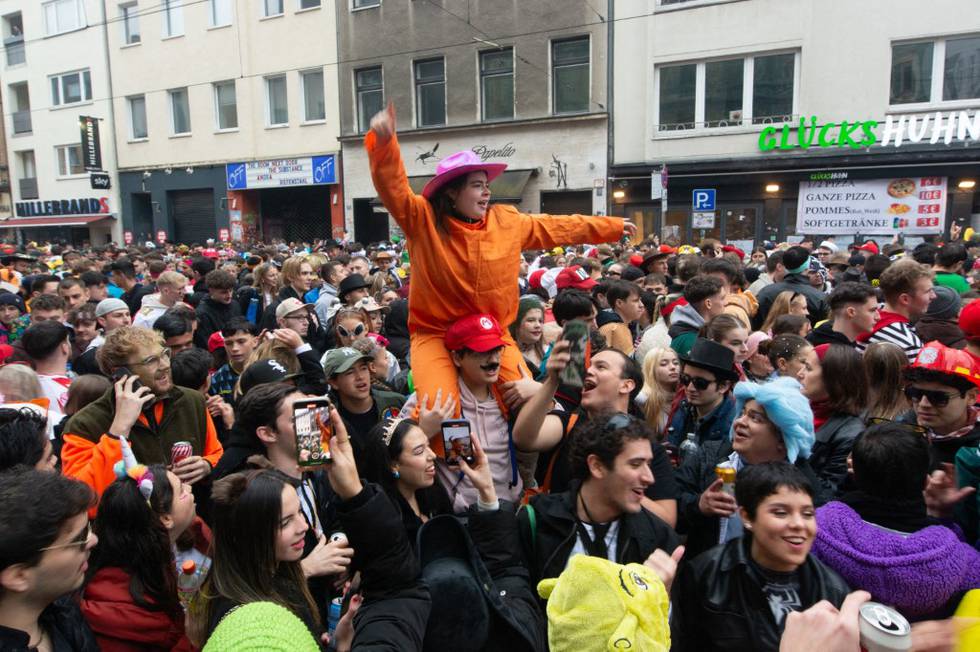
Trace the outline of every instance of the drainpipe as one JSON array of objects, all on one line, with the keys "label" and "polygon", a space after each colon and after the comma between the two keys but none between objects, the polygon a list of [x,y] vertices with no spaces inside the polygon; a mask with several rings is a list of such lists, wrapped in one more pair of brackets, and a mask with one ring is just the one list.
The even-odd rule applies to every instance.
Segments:
[{"label": "drainpipe", "polygon": [[614,0],[607,0],[607,14],[606,18],[607,30],[607,94],[606,98],[607,114],[607,161],[605,185],[606,215],[612,215],[611,185],[609,181],[612,166],[614,162],[614,109],[615,105],[614,98],[614,25],[615,21],[614,8]]},{"label": "drainpipe", "polygon": [[119,167],[114,100],[114,94],[109,53],[108,22],[106,0],[100,2],[102,24],[103,46],[103,51],[108,91],[108,117],[111,130],[111,137],[109,141],[116,174],[115,185],[118,198],[116,204],[118,216],[118,221],[116,229],[117,233],[113,233],[112,238],[122,243],[123,218],[122,203],[122,195],[120,186]]}]

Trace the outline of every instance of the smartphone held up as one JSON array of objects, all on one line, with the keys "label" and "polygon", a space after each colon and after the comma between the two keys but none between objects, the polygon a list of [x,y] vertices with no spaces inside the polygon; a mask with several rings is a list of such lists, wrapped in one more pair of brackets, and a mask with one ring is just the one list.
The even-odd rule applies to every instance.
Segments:
[{"label": "smartphone held up", "polygon": [[464,419],[444,420],[441,425],[446,463],[450,466],[459,466],[460,460],[464,460],[471,465],[475,463],[475,459],[471,441],[471,430],[469,421]]},{"label": "smartphone held up", "polygon": [[329,441],[333,434],[329,413],[331,408],[331,403],[327,397],[297,400],[293,405],[293,420],[296,439],[297,460],[300,467],[312,467],[319,466],[331,461],[330,445]]}]

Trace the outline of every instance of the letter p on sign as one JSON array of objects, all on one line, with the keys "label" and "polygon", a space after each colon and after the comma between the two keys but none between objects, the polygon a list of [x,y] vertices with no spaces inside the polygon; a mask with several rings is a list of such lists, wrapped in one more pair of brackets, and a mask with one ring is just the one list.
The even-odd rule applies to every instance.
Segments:
[{"label": "letter p on sign", "polygon": [[692,206],[694,211],[714,211],[716,208],[716,189],[694,189],[692,196]]}]

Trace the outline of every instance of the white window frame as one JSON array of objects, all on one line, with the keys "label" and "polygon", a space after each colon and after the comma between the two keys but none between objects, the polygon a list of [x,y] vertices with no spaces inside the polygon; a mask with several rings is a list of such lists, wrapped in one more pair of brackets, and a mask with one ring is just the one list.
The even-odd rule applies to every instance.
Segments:
[{"label": "white window frame", "polygon": [[[83,0],[50,0],[42,4],[42,10],[45,26],[45,35],[52,36],[75,31],[86,27],[86,18]],[[57,6],[64,4],[70,4],[74,6],[77,20],[77,24],[70,27],[63,28],[59,25],[52,26],[49,20],[48,13],[48,7]],[[55,9],[55,15],[57,18],[57,9]]]},{"label": "white window frame", "polygon": [[[193,125],[191,121],[190,100],[189,91],[188,87],[179,87],[177,88],[168,89],[167,94],[168,105],[170,117],[170,131],[171,137],[183,137],[192,134]],[[176,114],[174,110],[174,94],[183,91],[186,98],[187,104],[188,130],[183,132],[177,132],[175,120]]]},{"label": "white window frame", "polygon": [[[69,71],[49,76],[48,81],[49,90],[53,91],[51,84],[53,80],[58,79],[57,87],[58,89],[57,98],[52,93],[51,102],[52,108],[60,108],[80,105],[92,102],[92,86],[90,69],[87,68]],[[79,75],[79,83],[82,96],[80,100],[75,102],[65,102],[63,97],[64,91],[64,78],[75,74]],[[86,84],[86,78],[89,80]]]},{"label": "white window frame", "polygon": [[677,11],[702,7],[710,5],[731,3],[736,2],[742,2],[746,0],[681,0],[680,2],[669,4],[664,4],[663,0],[657,0],[656,5],[654,9],[654,13]]},{"label": "white window frame", "polygon": [[317,10],[322,8],[323,0],[314,0],[318,3],[316,5],[308,7],[303,7],[302,4],[303,0],[296,0],[296,11],[297,13]]},{"label": "white window frame", "polygon": [[[943,109],[972,108],[980,102],[980,98],[970,98],[959,100],[943,100],[943,86],[945,73],[946,43],[949,40],[980,37],[980,33],[972,32],[963,34],[952,34],[937,38],[928,38],[897,40],[892,41],[889,46],[888,89],[888,113],[903,113],[936,109]],[[891,93],[892,49],[895,46],[921,44],[924,43],[933,43],[932,74],[930,88],[930,99],[926,102],[891,104]]]},{"label": "white window frame", "polygon": [[[286,0],[259,0],[260,6],[260,16],[262,19],[273,18],[283,16],[285,12]],[[280,5],[280,11],[277,13],[268,13],[269,5],[270,2],[278,2]]]},{"label": "white window frame", "polygon": [[[288,127],[289,123],[288,78],[284,72],[283,74],[269,75],[263,78],[265,89],[265,98],[266,128],[277,128]],[[272,95],[270,92],[270,82],[280,79],[284,82],[284,89],[283,94],[285,102],[286,114],[286,121],[279,123],[273,122],[272,99]]]},{"label": "white window frame", "polygon": [[[87,173],[84,168],[84,152],[83,154],[81,143],[70,143],[72,144],[55,145],[56,157],[56,177],[59,179],[84,177]],[[82,169],[78,172],[72,174],[69,157],[69,151],[77,147],[79,165]],[[65,172],[61,172],[63,163]]]},{"label": "white window frame", "polygon": [[[233,0],[208,0],[208,28],[217,28],[226,27],[232,25],[234,17],[234,10],[235,8]],[[223,12],[226,16],[228,22],[218,22],[219,18],[218,11],[220,7],[224,8]]]},{"label": "white window frame", "polygon": [[[325,77],[323,68],[314,68],[299,71],[301,91],[303,124],[317,124],[326,122],[326,106]],[[322,117],[310,118],[307,114],[307,78],[309,74],[321,74],[321,92],[323,99],[324,109]]]},{"label": "white window frame", "polygon": [[[145,95],[134,95],[126,98],[127,104],[127,108],[129,115],[129,140],[132,142],[138,142],[148,140],[148,135],[149,129],[146,108],[146,99]],[[142,100],[143,106],[143,122],[147,133],[143,135],[137,135],[135,131],[135,114],[133,110],[133,104],[135,100]]]},{"label": "white window frame", "polygon": [[160,7],[159,11],[161,20],[161,31],[163,39],[176,38],[184,35],[183,0],[160,0]]},{"label": "white window frame", "polygon": [[349,9],[351,12],[367,10],[380,8],[383,0],[365,0],[368,1],[374,2],[374,4],[369,4],[358,6],[357,5],[358,0],[349,0]]},{"label": "white window frame", "polygon": [[[234,132],[239,130],[239,123],[237,109],[237,85],[234,79],[212,83],[212,94],[214,109],[214,121],[215,131],[223,133],[228,132]],[[234,92],[236,124],[234,127],[222,127],[220,117],[219,87],[226,86],[230,84]]]},{"label": "white window frame", "polygon": [[[351,81],[353,86],[354,116],[354,129],[355,133],[366,133],[367,129],[362,130],[360,108],[361,110],[360,95],[360,89],[358,88],[357,77],[359,72],[376,69],[381,73],[381,82],[380,89],[370,89],[365,92],[373,92],[376,90],[381,90],[382,101],[380,105],[385,106],[385,77],[384,66],[380,64],[378,65],[366,66],[361,68],[357,68],[352,71]],[[367,116],[369,121],[374,116]]]},{"label": "white window frame", "polygon": [[[700,60],[659,61],[655,63],[652,95],[649,100],[653,115],[652,132],[655,140],[721,134],[758,133],[760,125],[753,123],[754,63],[755,58],[794,53],[793,94],[791,119],[795,119],[799,114],[801,67],[801,53],[799,49],[780,49],[776,50],[747,53],[740,53]],[[743,59],[743,76],[742,125],[710,127],[705,127],[706,71],[706,64],[721,61],[729,61],[735,59]],[[662,68],[695,63],[696,67],[696,79],[694,129],[664,131],[660,131],[660,85]]]},{"label": "white window frame", "polygon": [[[141,34],[138,7],[137,2],[133,1],[119,4],[120,20],[123,43],[123,47],[139,45],[141,42]],[[137,40],[130,40],[134,35]],[[131,27],[136,28],[131,31]]]},{"label": "white window frame", "polygon": [[[27,150],[18,150],[14,152],[17,165],[16,171],[18,178],[25,179],[37,179],[37,169],[35,149],[29,149]],[[32,175],[28,174],[27,165],[24,165],[29,154]]]}]

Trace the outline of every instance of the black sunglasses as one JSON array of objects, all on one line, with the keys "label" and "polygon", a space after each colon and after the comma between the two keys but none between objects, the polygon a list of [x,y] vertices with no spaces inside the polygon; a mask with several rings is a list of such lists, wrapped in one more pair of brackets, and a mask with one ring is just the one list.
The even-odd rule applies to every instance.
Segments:
[{"label": "black sunglasses", "polygon": [[715,380],[710,380],[699,377],[692,377],[683,373],[679,375],[679,385],[682,387],[686,387],[692,383],[697,391],[704,391],[713,383],[718,382]]},{"label": "black sunglasses", "polygon": [[950,393],[944,392],[940,390],[925,390],[911,386],[907,386],[904,391],[906,397],[913,403],[918,403],[923,398],[927,398],[930,404],[936,407],[943,407],[947,406],[950,400],[958,396],[962,398],[965,394],[956,392]]}]

